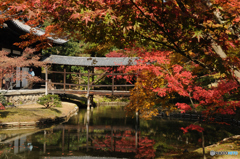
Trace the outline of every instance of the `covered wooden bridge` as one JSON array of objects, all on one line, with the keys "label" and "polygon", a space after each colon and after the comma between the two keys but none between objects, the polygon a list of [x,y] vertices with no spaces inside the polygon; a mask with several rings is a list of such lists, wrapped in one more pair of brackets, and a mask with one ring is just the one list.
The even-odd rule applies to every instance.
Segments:
[{"label": "covered wooden bridge", "polygon": [[[127,87],[133,87],[133,84],[126,84],[118,85],[114,82],[115,76],[120,75],[135,75],[133,74],[116,73],[116,68],[120,66],[127,66],[136,65],[136,60],[139,58],[133,57],[79,57],[67,56],[51,55],[51,56],[44,58],[43,61],[52,64],[53,71],[49,71],[46,67],[45,72],[45,95],[50,93],[55,94],[85,94],[88,98],[88,106],[93,99],[93,95],[103,95],[126,96],[130,96],[130,92],[128,91]],[[83,77],[83,76],[87,77],[87,84],[80,84],[67,83],[66,79],[67,75],[72,75],[74,74]],[[66,68],[73,66],[80,66],[87,70],[87,73],[77,72],[66,72]],[[111,76],[112,78],[111,85],[97,85],[97,82],[105,76]],[[104,73],[94,73],[94,69],[98,67],[112,67],[113,72],[108,74],[106,70]],[[55,82],[54,78],[55,79],[54,75],[53,75],[50,80],[48,74],[54,74],[62,74],[63,76],[62,82]],[[53,67],[57,65],[64,65],[63,71],[55,71]],[[75,89],[71,88],[77,86],[85,87],[85,90]],[[119,90],[120,86],[121,88],[125,87],[125,90]],[[98,78],[94,80],[94,76],[98,76]],[[56,86],[62,86],[61,88]],[[89,82],[91,78],[91,83]],[[99,88],[97,89],[94,88]]]}]

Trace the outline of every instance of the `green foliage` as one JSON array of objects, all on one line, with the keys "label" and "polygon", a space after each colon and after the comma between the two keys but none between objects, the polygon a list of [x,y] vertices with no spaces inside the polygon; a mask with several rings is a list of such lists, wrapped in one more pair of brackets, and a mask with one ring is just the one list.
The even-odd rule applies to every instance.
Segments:
[{"label": "green foliage", "polygon": [[76,42],[71,40],[67,42],[67,43],[62,46],[58,46],[47,49],[42,51],[43,55],[46,54],[62,55],[69,56],[81,56],[79,55],[83,54],[84,46],[81,42]]},{"label": "green foliage", "polygon": [[44,96],[39,98],[37,102],[39,104],[43,105],[47,108],[56,107],[62,107],[62,105],[60,99],[58,95],[54,95],[48,94],[49,95],[44,95]]},{"label": "green foliage", "polygon": [[100,102],[129,102],[130,101],[128,97],[127,98],[123,97],[117,97],[111,96],[109,97],[105,96],[101,98],[97,101]]},{"label": "green foliage", "polygon": [[105,102],[111,102],[111,99],[106,97],[105,95],[103,98],[104,103]]},{"label": "green foliage", "polygon": [[3,106],[6,106],[7,105],[7,101],[5,96],[1,94],[0,95],[0,104],[1,102]]},{"label": "green foliage", "polygon": [[6,104],[9,106],[13,105],[13,103],[10,103],[10,102]]},{"label": "green foliage", "polygon": [[130,101],[129,98],[121,97],[122,98],[117,97],[114,101],[119,102],[129,102]]},{"label": "green foliage", "polygon": [[105,96],[103,98],[99,99],[99,102],[110,102],[113,101],[109,98]]},{"label": "green foliage", "polygon": [[204,86],[206,87],[210,84],[215,82],[217,80],[212,76],[204,76],[199,78],[195,81],[201,84],[201,86],[205,87]]},{"label": "green foliage", "polygon": [[[62,46],[58,46],[50,48],[43,50],[42,54],[52,54],[56,55],[73,56],[88,57],[95,56],[91,54],[95,53],[99,55],[97,56],[102,56],[102,52],[101,55],[97,53],[98,49],[97,49],[99,45],[96,43],[85,43],[82,41],[76,41],[72,39],[69,40],[69,41]],[[108,51],[104,51],[103,55],[104,54],[108,53]],[[112,50],[111,47],[110,49]]]}]

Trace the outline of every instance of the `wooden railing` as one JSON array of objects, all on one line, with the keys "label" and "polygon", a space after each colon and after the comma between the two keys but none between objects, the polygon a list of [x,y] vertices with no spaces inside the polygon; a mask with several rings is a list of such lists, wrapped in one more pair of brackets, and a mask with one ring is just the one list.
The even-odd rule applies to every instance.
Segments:
[{"label": "wooden railing", "polygon": [[[59,71],[46,71],[46,82],[47,80],[46,85],[50,84],[54,86],[55,85],[63,85],[64,92],[66,90],[66,86],[82,86],[87,87],[88,95],[91,86],[94,90],[94,87],[111,87],[112,89],[112,95],[114,92],[114,87],[132,87],[135,85],[133,84],[125,84],[115,85],[114,80],[114,76],[119,75],[134,75],[137,73],[106,73],[105,71],[105,76],[112,76],[112,85],[99,85],[93,84],[97,81],[92,81],[90,85],[90,77],[97,75],[102,75],[104,74],[96,73],[89,73],[91,72],[86,73],[70,72],[66,72],[66,70],[65,68],[63,72]],[[66,83],[66,75],[69,74],[73,74],[87,76],[88,78],[88,83],[86,84],[76,84]],[[50,73],[54,73],[63,74],[63,83],[55,82],[50,82],[48,79],[48,74]]]}]

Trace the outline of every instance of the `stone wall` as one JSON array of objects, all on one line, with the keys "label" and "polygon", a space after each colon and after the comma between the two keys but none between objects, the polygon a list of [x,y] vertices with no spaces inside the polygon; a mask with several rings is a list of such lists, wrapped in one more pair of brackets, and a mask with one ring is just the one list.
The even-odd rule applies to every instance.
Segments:
[{"label": "stone wall", "polygon": [[10,103],[11,103],[16,106],[24,104],[33,104],[37,102],[38,98],[43,96],[45,94],[45,90],[39,89],[35,89],[37,90],[10,90],[6,92],[2,91],[0,91],[0,93],[2,93],[6,98],[9,104]]},{"label": "stone wall", "polygon": [[37,102],[38,98],[43,96],[45,94],[31,94],[27,95],[16,95],[6,96],[8,103],[12,103],[14,105],[28,104],[32,104]]}]

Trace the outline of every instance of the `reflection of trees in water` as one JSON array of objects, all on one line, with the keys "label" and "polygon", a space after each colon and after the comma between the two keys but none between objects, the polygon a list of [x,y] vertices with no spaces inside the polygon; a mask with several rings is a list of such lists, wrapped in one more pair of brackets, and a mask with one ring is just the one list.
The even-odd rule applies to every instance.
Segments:
[{"label": "reflection of trees in water", "polygon": [[60,131],[55,132],[51,131],[47,131],[46,134],[39,134],[35,136],[35,137],[39,143],[44,144],[46,143],[48,145],[55,145],[60,141],[62,132]]},{"label": "reflection of trees in water", "polygon": [[18,154],[15,154],[11,152],[12,146],[11,144],[0,144],[0,159],[24,159],[26,158]]},{"label": "reflection of trees in water", "polygon": [[[132,116],[127,117],[123,106],[102,106],[96,108],[91,111],[90,112],[90,119],[89,124],[92,125],[134,125],[135,123],[133,119],[132,121]],[[87,116],[86,110],[80,109],[79,113],[77,116],[73,116],[68,122],[68,124],[86,124],[86,120]]]},{"label": "reflection of trees in water", "polygon": [[[190,122],[188,121],[169,120],[165,119],[153,119],[155,120],[147,121],[141,120],[140,125],[141,132],[143,136],[149,136],[156,141],[155,148],[158,152],[166,152],[174,150],[174,149],[178,151],[184,151],[179,148],[185,149],[186,148],[195,148],[201,147],[201,134],[196,131],[189,131],[189,133],[183,135],[183,131],[179,128],[188,126]],[[205,142],[206,146],[213,144],[223,139],[223,138],[239,134],[239,128],[238,128],[231,126],[214,124],[202,124],[203,127],[205,131],[204,130],[204,134]]]},{"label": "reflection of trees in water", "polygon": [[110,107],[112,106],[108,106],[104,107],[100,107],[93,111],[92,114],[93,117],[91,118],[90,123],[91,124],[98,125],[96,124],[105,125],[134,125],[135,123],[135,122],[131,117],[127,117],[123,106],[118,106]]},{"label": "reflection of trees in water", "polygon": [[141,136],[138,140],[137,144],[136,146],[136,141],[135,134],[130,131],[127,130],[122,133],[114,134],[113,137],[115,138],[114,141],[114,147],[112,143],[113,142],[112,137],[109,135],[107,135],[103,138],[101,138],[95,139],[95,143],[94,146],[96,149],[100,149],[106,151],[111,151],[128,153],[129,152],[134,152],[136,153],[135,158],[154,158],[155,156],[155,151],[153,147],[154,143],[155,144],[154,140],[152,140],[147,137],[141,138]]},{"label": "reflection of trees in water", "polygon": [[[189,126],[190,121],[183,121],[163,119],[158,119],[154,118],[153,120],[149,121],[141,120],[140,123],[141,136],[148,136],[150,140],[154,139],[155,141],[154,147],[157,151],[158,155],[164,152],[177,151],[182,151],[187,148],[189,149],[201,147],[201,134],[195,131],[191,131],[187,134],[183,134],[183,131],[179,128]],[[89,125],[128,125],[132,127],[132,129],[135,124],[135,120],[126,117],[124,112],[123,107],[118,108],[116,107],[103,107],[98,109],[94,109],[90,114],[91,118],[90,117]],[[230,126],[216,125],[206,125],[202,124],[205,130],[204,135],[205,133],[205,140],[206,146],[217,142],[221,140],[226,137],[239,133],[239,128],[235,128]],[[103,139],[107,141],[107,138],[97,138],[103,143]],[[109,139],[109,135],[107,135]]]},{"label": "reflection of trees in water", "polygon": [[[136,158],[159,157],[162,153],[174,151],[179,153],[184,151],[180,148],[187,148],[192,147],[196,148],[201,146],[199,140],[201,137],[199,133],[195,131],[191,131],[185,135],[180,128],[189,125],[189,121],[182,121],[162,119],[154,119],[150,121],[140,120],[140,122],[136,119],[128,118],[124,116],[122,108],[108,108],[94,110],[90,112],[82,111],[79,115],[74,117],[67,123],[59,125],[50,130],[48,130],[32,135],[33,151],[20,154],[21,156],[25,155],[31,158],[30,156],[35,155],[42,156],[50,152],[52,156],[57,155],[66,154],[73,150],[74,155],[79,156],[86,154],[93,156],[114,156],[119,157],[122,155],[127,158],[131,158],[135,155]],[[217,125],[204,125],[203,123],[206,144],[212,144],[234,134],[239,134],[239,128],[229,126]],[[12,151],[14,143],[10,146],[6,144],[4,148],[0,146],[0,155],[3,155],[2,150],[6,148]],[[5,151],[8,156],[12,155],[9,152]],[[89,150],[87,153],[87,146]],[[139,123],[140,125],[140,132],[139,129]],[[136,135],[138,139],[136,141]]]}]

